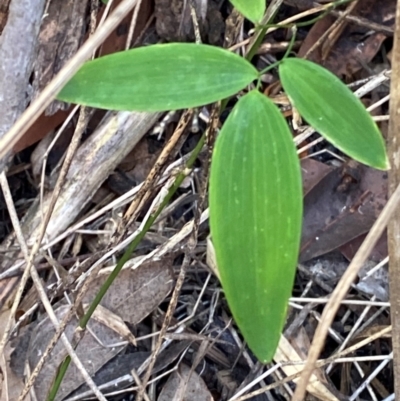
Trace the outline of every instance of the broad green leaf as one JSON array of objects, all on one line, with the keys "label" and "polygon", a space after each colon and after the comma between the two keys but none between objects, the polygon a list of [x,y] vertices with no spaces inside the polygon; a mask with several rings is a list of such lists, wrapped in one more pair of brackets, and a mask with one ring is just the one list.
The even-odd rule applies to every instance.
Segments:
[{"label": "broad green leaf", "polygon": [[266,0],[229,0],[239,12],[243,14],[246,18],[254,23],[259,23],[262,19],[265,11],[266,5]]},{"label": "broad green leaf", "polygon": [[118,110],[157,111],[173,110],[201,106],[231,96],[257,78],[258,74],[255,68],[243,58],[226,50],[216,47],[186,43],[175,43],[149,46],[117,53],[87,62],[67,84],[58,95],[58,99],[68,102],[81,104],[99,108]]},{"label": "broad green leaf", "polygon": [[385,170],[389,168],[389,164],[383,138],[377,126],[359,99],[334,75],[324,68],[312,62],[296,58],[289,58],[282,61],[279,67],[279,73],[283,87],[294,106],[310,125],[336,147],[351,157],[358,161],[375,168]]},{"label": "broad green leaf", "polygon": [[292,137],[285,120],[275,105],[267,98],[258,92],[252,91],[240,99],[226,121],[217,139],[212,158],[209,197],[211,233],[223,288],[233,316],[249,346],[260,361],[269,362],[274,355],[285,320],[288,300],[291,295],[299,249],[302,215],[302,191],[300,167]]}]

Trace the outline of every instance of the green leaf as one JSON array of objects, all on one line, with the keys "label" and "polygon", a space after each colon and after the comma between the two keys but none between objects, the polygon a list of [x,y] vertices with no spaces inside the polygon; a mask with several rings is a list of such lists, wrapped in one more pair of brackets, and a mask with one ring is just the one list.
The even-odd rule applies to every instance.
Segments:
[{"label": "green leaf", "polygon": [[334,75],[324,68],[312,62],[296,58],[289,58],[282,61],[279,67],[279,72],[282,84],[289,98],[294,106],[310,125],[336,147],[351,157],[358,161],[375,168],[385,170],[389,168],[389,163],[386,152],[383,138],[376,124],[371,117],[360,100]]},{"label": "green leaf", "polygon": [[85,63],[77,73],[67,84],[58,95],[58,99],[68,102],[86,105],[93,107],[117,110],[157,111],[164,111],[195,107],[214,102],[232,95],[243,88],[257,78],[258,74],[256,69],[244,59],[226,50],[211,46],[186,43],[176,43],[149,46],[113,54]]},{"label": "green leaf", "polygon": [[243,14],[246,18],[254,23],[259,23],[262,19],[265,11],[266,5],[266,0],[229,0],[239,12]]},{"label": "green leaf", "polygon": [[212,158],[210,181],[210,227],[222,284],[232,314],[250,348],[261,362],[267,362],[271,360],[275,352],[285,320],[288,300],[291,295],[299,249],[302,215],[302,192],[300,166],[291,134],[285,120],[275,105],[267,98],[258,92],[252,91],[240,99],[226,121],[217,139]]}]

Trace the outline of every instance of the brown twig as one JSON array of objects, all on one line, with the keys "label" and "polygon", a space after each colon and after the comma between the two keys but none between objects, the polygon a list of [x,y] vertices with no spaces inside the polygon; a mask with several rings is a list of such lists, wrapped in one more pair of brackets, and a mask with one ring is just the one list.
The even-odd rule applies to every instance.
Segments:
[{"label": "brown twig", "polygon": [[[358,349],[359,349],[381,337],[388,334],[392,330],[392,326],[388,326],[373,335],[346,349],[336,354],[329,358],[317,362],[315,367],[319,368],[328,364],[335,362],[336,359],[352,353]],[[243,401],[264,393],[269,390],[276,388],[284,384],[292,381],[297,378],[303,372],[299,372],[287,377],[280,381],[269,385],[242,396],[238,398],[234,398],[235,401]]]},{"label": "brown twig", "polygon": [[14,125],[0,140],[0,159],[4,158],[12,148],[31,126],[51,102],[57,94],[82,65],[102,43],[132,9],[136,4],[138,0],[123,0],[110,16],[91,38],[89,38],[70,61],[66,63],[62,69],[53,79],[37,98],[26,110]]},{"label": "brown twig", "polygon": [[349,288],[357,276],[358,272],[361,268],[392,217],[400,202],[400,184],[394,192],[354,257],[347,270],[340,280],[332,294],[330,300],[325,307],[321,319],[314,336],[314,339],[310,348],[307,361],[293,396],[292,401],[303,401],[305,394],[307,385],[314,369],[315,369],[315,364],[322,349],[329,329],[334,319],[336,313]]},{"label": "brown twig", "polygon": [[[400,292],[400,284],[399,280],[400,274],[400,210],[397,208],[388,226],[389,269],[390,277],[390,291],[391,317],[393,329],[392,336],[392,344],[394,363],[394,391],[398,398],[400,395]],[[400,1],[397,2],[395,29],[392,56],[392,72],[390,92],[390,115],[388,136],[389,146],[389,155],[392,168],[389,175],[389,194],[393,193],[395,189],[400,183],[400,167],[399,163],[400,151],[400,48]]]},{"label": "brown twig", "polygon": [[[166,315],[157,340],[155,348],[150,358],[150,362],[142,381],[143,386],[139,390],[136,399],[138,401],[142,401],[145,389],[148,383],[154,367],[157,356],[161,348],[162,342],[173,318],[173,314],[176,308],[180,292],[183,285],[187,270],[190,264],[195,247],[197,243],[197,236],[198,228],[200,223],[201,215],[199,208],[201,208],[203,202],[199,201],[199,206],[196,210],[193,226],[190,238],[189,238],[185,255],[177,280]],[[209,126],[206,133],[206,137],[210,138],[214,136],[214,132],[218,125],[219,109],[220,111],[219,105],[215,105],[213,109],[212,115]],[[204,200],[206,187],[206,183],[204,183],[202,194]]]}]

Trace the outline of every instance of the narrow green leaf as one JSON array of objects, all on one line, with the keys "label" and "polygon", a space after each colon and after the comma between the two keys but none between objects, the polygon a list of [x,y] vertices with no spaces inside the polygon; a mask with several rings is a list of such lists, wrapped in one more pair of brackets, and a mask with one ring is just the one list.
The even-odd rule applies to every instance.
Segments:
[{"label": "narrow green leaf", "polygon": [[386,152],[383,138],[376,124],[371,117],[360,100],[334,75],[324,68],[312,62],[296,58],[287,58],[279,65],[279,73],[283,87],[294,106],[310,125],[336,147],[351,157],[358,161],[375,168],[385,170],[389,168],[389,163]]},{"label": "narrow green leaf", "polygon": [[81,104],[99,108],[118,110],[163,111],[195,107],[210,103],[231,96],[257,78],[258,74],[256,69],[246,60],[226,50],[216,47],[186,43],[176,43],[149,46],[109,55],[86,63],[59,93],[58,99],[68,102]]},{"label": "narrow green leaf", "polygon": [[263,16],[265,11],[266,5],[266,0],[229,0],[239,12],[243,14],[246,18],[254,23],[258,23],[261,22]]},{"label": "narrow green leaf", "polygon": [[265,363],[271,360],[275,352],[285,320],[288,301],[292,290],[299,248],[302,214],[302,191],[300,167],[292,137],[285,120],[275,105],[267,98],[258,92],[252,91],[240,99],[226,121],[218,137],[212,159],[210,181],[210,227],[222,284],[231,312],[249,346],[259,360]]}]

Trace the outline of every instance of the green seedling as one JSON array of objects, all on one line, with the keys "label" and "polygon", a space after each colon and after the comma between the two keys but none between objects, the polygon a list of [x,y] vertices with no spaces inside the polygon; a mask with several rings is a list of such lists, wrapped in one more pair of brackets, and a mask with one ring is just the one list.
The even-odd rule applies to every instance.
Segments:
[{"label": "green seedling", "polygon": [[[300,165],[290,130],[279,109],[256,88],[241,96],[224,124],[216,142],[212,158],[209,195],[211,233],[224,292],[234,318],[250,348],[261,362],[266,363],[274,356],[285,321],[288,301],[293,286],[300,241],[302,214],[302,195]],[[58,99],[94,107],[117,110],[160,111],[197,107],[233,96],[259,80],[261,75],[250,62],[226,50],[206,45],[186,44],[166,44],[144,47],[115,54],[87,62],[58,95]],[[337,77],[318,65],[301,59],[285,58],[277,65],[283,88],[294,106],[310,125],[329,141],[352,158],[377,169],[389,169],[383,138],[376,125],[360,101]],[[246,17],[257,24],[261,21],[265,7],[265,1],[231,0]]]}]

